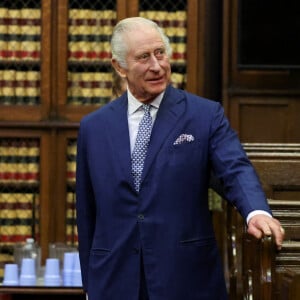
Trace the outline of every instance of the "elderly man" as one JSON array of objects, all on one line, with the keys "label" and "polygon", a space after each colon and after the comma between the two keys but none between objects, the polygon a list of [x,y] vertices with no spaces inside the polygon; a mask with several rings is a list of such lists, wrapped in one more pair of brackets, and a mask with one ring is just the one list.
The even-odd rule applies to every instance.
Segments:
[{"label": "elderly man", "polygon": [[88,294],[89,300],[205,300],[227,299],[221,260],[218,251],[207,200],[210,175],[211,171],[222,184],[226,198],[237,208],[248,224],[248,231],[258,238],[273,234],[279,249],[283,239],[283,232],[279,222],[273,218],[255,171],[244,152],[235,132],[231,128],[220,104],[174,88],[170,84],[171,69],[169,60],[171,53],[170,44],[162,29],[150,20],[137,17],[122,20],[116,25],[112,37],[112,64],[119,75],[127,81],[127,91],[119,98],[100,109],[83,118],[80,127],[78,142],[76,187],[79,246],[84,288]]}]

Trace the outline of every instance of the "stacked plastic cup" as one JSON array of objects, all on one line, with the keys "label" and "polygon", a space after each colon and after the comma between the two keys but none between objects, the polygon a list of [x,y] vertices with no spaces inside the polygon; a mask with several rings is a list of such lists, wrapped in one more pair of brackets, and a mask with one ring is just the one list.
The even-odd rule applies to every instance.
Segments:
[{"label": "stacked plastic cup", "polygon": [[74,264],[72,280],[72,285],[75,286],[81,287],[82,285],[81,270],[79,257],[79,253],[77,252],[75,252],[74,257]]},{"label": "stacked plastic cup", "polygon": [[35,259],[31,258],[23,258],[21,262],[21,270],[19,284],[22,286],[32,286],[36,285],[36,270]]},{"label": "stacked plastic cup", "polygon": [[58,258],[47,258],[46,261],[44,279],[44,285],[47,286],[59,286],[61,285],[60,268],[60,263]]},{"label": "stacked plastic cup", "polygon": [[4,274],[3,285],[8,286],[14,286],[19,285],[19,281],[18,266],[17,264],[5,264],[4,270]]},{"label": "stacked plastic cup", "polygon": [[75,259],[75,252],[66,252],[64,253],[63,266],[62,274],[63,280],[63,285],[66,286],[72,286],[73,284],[73,274]]}]

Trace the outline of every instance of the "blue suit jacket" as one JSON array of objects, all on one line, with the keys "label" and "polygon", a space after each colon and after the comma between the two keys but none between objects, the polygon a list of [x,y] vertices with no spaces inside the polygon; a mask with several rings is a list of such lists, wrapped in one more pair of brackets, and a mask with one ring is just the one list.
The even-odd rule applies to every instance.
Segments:
[{"label": "blue suit jacket", "polygon": [[[153,126],[152,135],[143,173],[140,194],[135,193],[131,171],[130,147],[127,114],[127,94],[85,117],[81,122],[78,139],[76,193],[77,192],[77,216],[80,254],[84,288],[89,293],[89,300],[137,300],[140,276],[140,254],[143,253],[145,272],[150,299],[161,300],[227,299],[222,266],[215,239],[211,217],[208,207],[207,193],[211,168],[224,185],[226,197],[239,211],[244,218],[254,209],[270,211],[256,174],[245,154],[235,132],[231,129],[220,104],[188,93],[169,86],[166,91]],[[189,139],[182,138],[181,143],[174,143],[183,133]]]}]

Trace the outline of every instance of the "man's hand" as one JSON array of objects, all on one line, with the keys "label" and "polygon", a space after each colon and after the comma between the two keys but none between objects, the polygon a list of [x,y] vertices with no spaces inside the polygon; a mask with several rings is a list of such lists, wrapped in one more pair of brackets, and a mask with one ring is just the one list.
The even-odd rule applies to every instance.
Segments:
[{"label": "man's hand", "polygon": [[258,239],[262,238],[264,236],[273,236],[278,249],[279,250],[281,249],[283,240],[284,238],[284,230],[281,225],[279,221],[277,219],[261,214],[260,214],[253,216],[250,220],[249,219],[247,232],[252,235]]}]

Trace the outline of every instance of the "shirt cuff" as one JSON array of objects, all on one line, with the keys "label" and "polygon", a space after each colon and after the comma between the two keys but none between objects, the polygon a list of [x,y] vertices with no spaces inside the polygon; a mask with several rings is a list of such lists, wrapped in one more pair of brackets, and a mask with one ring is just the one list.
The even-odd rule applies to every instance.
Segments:
[{"label": "shirt cuff", "polygon": [[255,210],[251,212],[250,212],[247,217],[246,219],[246,223],[248,224],[251,218],[256,215],[261,214],[268,216],[272,218],[272,215],[269,213],[265,211],[261,210]]}]

